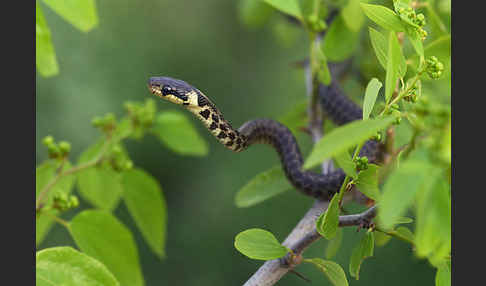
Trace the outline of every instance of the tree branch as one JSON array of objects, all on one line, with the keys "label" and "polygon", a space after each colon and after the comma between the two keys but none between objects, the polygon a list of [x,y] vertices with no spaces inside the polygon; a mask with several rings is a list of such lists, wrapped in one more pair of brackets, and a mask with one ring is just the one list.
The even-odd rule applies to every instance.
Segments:
[{"label": "tree branch", "polygon": [[[300,264],[300,260],[292,257],[299,257],[306,248],[322,237],[315,228],[316,221],[322,212],[327,209],[329,202],[325,201],[316,201],[314,204],[299,222],[282,244],[292,250],[293,254],[288,254],[283,258],[266,261],[258,270],[243,286],[269,286],[273,285],[296,266]],[[348,226],[363,226],[368,227],[371,221],[376,215],[376,205],[359,214],[339,216],[339,226],[343,227]]]}]

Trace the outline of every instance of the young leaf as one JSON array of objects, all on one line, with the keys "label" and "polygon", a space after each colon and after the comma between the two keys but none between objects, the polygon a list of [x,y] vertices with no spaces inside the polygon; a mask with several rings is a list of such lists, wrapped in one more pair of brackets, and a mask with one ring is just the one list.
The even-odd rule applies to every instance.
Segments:
[{"label": "young leaf", "polygon": [[198,133],[192,124],[185,115],[178,111],[163,111],[156,119],[153,131],[166,146],[173,151],[182,155],[197,156],[204,156],[208,154],[208,144]]},{"label": "young leaf", "polygon": [[239,233],[235,238],[234,247],[240,252],[246,256],[252,259],[265,260],[270,260],[282,257],[286,255],[289,250],[285,246],[281,245],[272,233],[262,229],[255,228],[253,229],[249,229]]},{"label": "young leaf", "polygon": [[382,87],[382,83],[377,79],[376,78],[372,78],[368,84],[366,88],[365,95],[363,103],[363,120],[364,120],[368,119],[372,111],[378,95],[379,91]]},{"label": "young leaf", "polygon": [[59,73],[59,69],[54,48],[52,43],[50,30],[45,19],[41,8],[37,0],[36,2],[36,67],[41,75],[45,77],[48,77],[56,75]]},{"label": "young leaf", "polygon": [[359,280],[359,274],[360,268],[362,263],[365,258],[373,256],[374,248],[374,232],[366,232],[360,241],[358,245],[354,249],[350,261],[349,267],[350,275],[358,280]]},{"label": "young leaf", "polygon": [[335,237],[330,240],[329,241],[326,247],[325,254],[326,259],[330,259],[334,257],[338,251],[341,245],[343,237],[343,233],[342,228],[338,228]]},{"label": "young leaf", "polygon": [[397,32],[401,32],[405,30],[404,26],[399,16],[393,11],[383,6],[370,4],[361,3],[361,7],[368,18],[369,18],[377,24],[386,29]]},{"label": "young leaf", "polygon": [[238,9],[238,14],[241,21],[247,26],[253,28],[260,27],[264,25],[268,20],[274,10],[268,5],[261,0],[243,0],[239,2]]},{"label": "young leaf", "polygon": [[[386,70],[387,66],[388,52],[388,42],[385,36],[381,33],[373,28],[369,27],[369,31],[371,43],[376,55],[379,62],[382,67]],[[399,77],[404,77],[407,70],[407,65],[404,56],[400,62],[399,71]]]},{"label": "young leaf", "polygon": [[385,98],[387,103],[389,102],[393,93],[395,89],[396,85],[399,75],[399,68],[404,57],[402,53],[401,48],[395,33],[391,32],[389,34],[387,64],[386,72],[385,91]]},{"label": "young leaf", "polygon": [[367,169],[359,172],[356,184],[357,189],[369,198],[379,202],[381,195],[379,191],[378,184],[378,172],[379,166],[374,164],[369,164]]},{"label": "young leaf", "polygon": [[167,221],[167,209],[161,188],[157,180],[141,169],[136,168],[125,172],[122,175],[123,194],[124,200],[130,213],[148,244],[155,253],[161,258],[165,256],[166,227]]},{"label": "young leaf", "polygon": [[[87,168],[79,172],[77,176],[78,182],[79,194],[86,200],[96,207],[101,209],[112,210],[118,203],[122,194],[121,178],[120,173],[115,171],[109,162],[102,162],[101,164]],[[104,148],[105,140],[99,140],[99,141],[84,151],[80,156],[78,161],[78,165],[82,165],[97,159]]]},{"label": "young leaf", "polygon": [[347,4],[342,8],[342,14],[341,12],[342,17],[348,28],[354,31],[354,32],[358,32],[362,26],[364,22],[365,18],[363,14],[363,12],[360,6],[360,0],[349,0]]},{"label": "young leaf", "polygon": [[408,228],[404,226],[400,226],[395,230],[397,233],[399,235],[409,240],[410,241],[414,241],[414,234]]},{"label": "young leaf", "polygon": [[292,187],[286,178],[281,166],[279,165],[274,167],[257,175],[253,178],[244,186],[239,190],[235,197],[235,203],[237,207],[249,207],[255,205],[284,192],[291,189]]},{"label": "young leaf", "polygon": [[435,177],[431,176],[427,176],[427,183],[418,195],[417,201],[415,243],[417,255],[421,257],[428,257],[429,261],[434,265],[439,265],[444,261],[445,257],[449,255],[451,247],[451,205],[449,193],[449,186],[445,177],[441,175]]},{"label": "young leaf", "polygon": [[95,259],[70,247],[55,247],[42,250],[36,253],[36,285],[42,286],[43,285],[61,285],[66,286],[89,285],[96,285],[117,286],[119,283],[110,271],[102,263]]},{"label": "young leaf", "polygon": [[[61,163],[55,160],[47,160],[36,168],[36,200],[40,193],[44,188],[54,177],[58,168],[59,168]],[[36,217],[36,245],[39,245],[43,240],[52,226],[53,221],[49,215],[58,215],[59,211],[57,210],[49,210],[45,211],[43,210],[40,215]],[[46,206],[51,204],[53,196],[58,193],[64,193],[69,194],[72,190],[75,180],[75,175],[69,175],[61,178],[49,191],[43,201]],[[62,170],[67,170],[71,168],[71,164],[66,160]]]},{"label": "young leaf", "polygon": [[375,240],[375,244],[378,246],[383,246],[393,237],[391,236],[379,231],[375,231],[374,234]]},{"label": "young leaf", "polygon": [[138,253],[135,242],[131,233],[120,221],[109,213],[101,210],[86,210],[77,214],[70,223],[70,232],[77,246],[85,253],[103,263],[115,276],[121,285],[129,285],[138,286],[144,285],[144,281],[141,270]]},{"label": "young leaf", "polygon": [[322,48],[323,52],[329,60],[334,61],[342,61],[350,57],[353,53],[358,45],[359,40],[359,36],[357,32],[350,29],[345,23],[341,15],[337,16],[330,26],[323,41]]},{"label": "young leaf", "polygon": [[64,0],[44,0],[43,2],[63,18],[75,27],[84,32],[88,32],[89,31],[98,25],[98,19],[95,0],[72,0],[68,1]]},{"label": "young leaf", "polygon": [[438,267],[437,270],[435,280],[435,285],[438,286],[450,286],[451,284],[451,266],[450,261],[446,262],[445,262]]},{"label": "young leaf", "polygon": [[350,154],[346,151],[343,152],[338,154],[333,158],[338,166],[343,169],[343,170],[346,174],[354,179],[357,178],[358,174],[357,173],[355,164],[352,160]]},{"label": "young leaf", "polygon": [[288,14],[295,17],[300,20],[304,19],[303,18],[301,9],[298,0],[262,0],[266,3],[272,6],[276,9],[286,14]]},{"label": "young leaf", "polygon": [[405,217],[401,217],[396,220],[396,224],[403,224],[412,223],[413,221],[413,219],[411,218]]},{"label": "young leaf", "polygon": [[419,35],[415,29],[408,27],[407,26],[406,33],[410,42],[414,48],[416,52],[419,56],[423,58],[424,56],[424,49],[421,37]]},{"label": "young leaf", "polygon": [[430,165],[425,162],[418,160],[409,159],[400,164],[400,167],[393,172],[387,179],[384,185],[382,195],[380,201],[380,206],[377,218],[379,222],[379,225],[385,229],[391,229],[395,225],[397,221],[405,212],[412,202],[416,194],[421,188],[425,181],[433,178],[434,174],[431,170]]},{"label": "young leaf", "polygon": [[391,115],[376,119],[370,119],[359,121],[355,121],[334,129],[321,139],[314,145],[313,149],[304,164],[304,168],[307,169],[311,168],[332,157],[368,139],[379,131],[385,128],[395,120]]},{"label": "young leaf", "polygon": [[344,271],[340,265],[332,261],[324,260],[317,258],[311,259],[304,259],[305,262],[311,263],[324,273],[331,283],[335,286],[345,286],[349,285]]},{"label": "young leaf", "polygon": [[333,238],[336,234],[337,230],[339,226],[339,215],[340,211],[339,206],[339,202],[340,196],[336,194],[333,197],[326,211],[320,215],[316,222],[316,231],[324,237],[329,240]]}]

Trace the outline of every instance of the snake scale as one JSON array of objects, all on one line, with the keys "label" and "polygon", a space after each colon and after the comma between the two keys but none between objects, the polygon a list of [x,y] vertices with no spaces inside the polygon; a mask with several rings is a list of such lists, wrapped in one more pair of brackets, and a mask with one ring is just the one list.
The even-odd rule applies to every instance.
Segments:
[{"label": "snake scale", "polygon": [[[148,82],[148,89],[155,95],[176,104],[183,106],[200,119],[213,136],[225,147],[236,152],[241,152],[253,144],[262,143],[272,145],[280,157],[282,166],[287,178],[294,187],[305,194],[319,199],[328,200],[338,191],[345,177],[345,173],[340,169],[324,174],[303,170],[303,158],[296,140],[292,133],[287,127],[272,119],[257,119],[246,122],[239,129],[234,129],[228,121],[224,119],[223,115],[213,102],[199,90],[184,81],[168,77],[151,77]],[[336,124],[341,125],[361,118],[362,114],[361,108],[347,98],[339,89],[336,84],[327,85],[319,84],[319,94],[322,107]],[[360,156],[367,156],[370,161],[374,161],[377,153],[377,141],[368,140],[360,151]]]}]

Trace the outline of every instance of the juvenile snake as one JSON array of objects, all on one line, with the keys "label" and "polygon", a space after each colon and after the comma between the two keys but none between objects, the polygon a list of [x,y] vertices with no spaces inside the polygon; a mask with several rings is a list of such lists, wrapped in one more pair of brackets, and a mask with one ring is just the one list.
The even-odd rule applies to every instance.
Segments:
[{"label": "juvenile snake", "polygon": [[[151,77],[148,82],[148,89],[155,95],[176,104],[183,106],[199,118],[214,137],[227,148],[236,152],[240,152],[257,143],[264,143],[273,146],[279,155],[283,169],[288,179],[295,188],[307,195],[320,199],[329,200],[339,189],[346,175],[341,169],[325,174],[316,173],[311,171],[302,170],[303,159],[298,145],[295,138],[288,128],[280,123],[271,119],[257,119],[246,122],[238,130],[234,129],[228,121],[224,119],[223,115],[212,101],[200,91],[184,81],[167,77]],[[359,107],[342,94],[336,85],[325,86],[321,84],[318,89],[322,106],[335,123],[341,125],[361,118],[362,112]],[[371,140],[366,142],[360,153],[361,157],[366,155],[371,162],[375,159],[377,142]]]}]

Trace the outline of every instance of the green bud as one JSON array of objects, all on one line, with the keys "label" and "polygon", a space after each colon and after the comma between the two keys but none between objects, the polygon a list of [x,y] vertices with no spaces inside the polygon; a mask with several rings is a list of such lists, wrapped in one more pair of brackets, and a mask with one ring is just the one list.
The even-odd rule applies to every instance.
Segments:
[{"label": "green bud", "polygon": [[100,117],[96,117],[92,119],[92,122],[91,122],[94,127],[100,127],[102,126],[104,122],[103,119],[100,118]]},{"label": "green bud", "polygon": [[74,196],[70,196],[68,204],[69,208],[74,208],[79,206],[79,201],[77,197],[73,195]]},{"label": "green bud", "polygon": [[112,113],[107,113],[104,118],[105,122],[108,124],[114,123],[116,119],[115,115]]},{"label": "green bud", "polygon": [[126,161],[123,167],[124,170],[131,170],[133,167],[133,162],[131,160],[127,160],[129,161]]},{"label": "green bud", "polygon": [[59,141],[59,147],[60,151],[62,154],[66,154],[70,152],[71,148],[71,144],[70,143],[65,141],[61,141],[60,143]]},{"label": "green bud", "polygon": [[58,146],[59,145],[57,145],[53,143],[47,147],[48,149],[48,153],[50,158],[56,158],[60,156],[61,152]]},{"label": "green bud", "polygon": [[391,107],[392,109],[399,110],[399,105],[396,103],[394,103]]},{"label": "green bud", "polygon": [[122,154],[122,150],[120,146],[119,145],[115,145],[112,150],[112,151],[114,155],[118,155]]},{"label": "green bud", "polygon": [[397,110],[393,110],[392,115],[396,117],[395,120],[394,124],[398,125],[399,124],[401,123],[401,112]]},{"label": "green bud", "polygon": [[370,139],[377,141],[381,141],[382,137],[382,134],[379,132]]},{"label": "green bud", "polygon": [[52,145],[54,143],[54,139],[51,135],[47,135],[49,136],[44,137],[42,141],[42,143],[46,146]]}]

